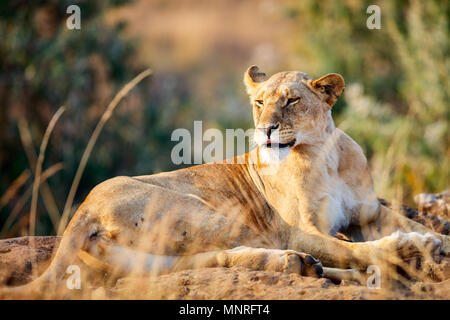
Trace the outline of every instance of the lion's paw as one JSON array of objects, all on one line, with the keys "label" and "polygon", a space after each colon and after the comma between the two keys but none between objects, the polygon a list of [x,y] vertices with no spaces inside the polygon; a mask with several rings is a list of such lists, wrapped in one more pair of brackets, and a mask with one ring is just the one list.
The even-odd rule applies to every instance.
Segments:
[{"label": "lion's paw", "polygon": [[304,276],[319,277],[323,277],[323,269],[321,263],[309,254],[304,253],[291,250],[284,250],[283,253],[285,261],[282,271],[288,273],[298,273]]},{"label": "lion's paw", "polygon": [[292,250],[270,249],[245,247],[243,246],[221,252],[218,256],[219,265],[230,267],[239,265],[247,267],[253,270],[263,270],[290,273],[296,273],[306,276],[319,277],[323,277],[323,269],[321,263],[310,255]]},{"label": "lion's paw", "polygon": [[442,249],[442,242],[431,234],[427,234],[423,235],[419,233],[415,232],[406,233],[398,231],[377,241],[381,248],[391,252],[395,252],[400,259],[407,260],[418,256],[422,256],[426,258],[430,257],[434,260],[438,260]]}]

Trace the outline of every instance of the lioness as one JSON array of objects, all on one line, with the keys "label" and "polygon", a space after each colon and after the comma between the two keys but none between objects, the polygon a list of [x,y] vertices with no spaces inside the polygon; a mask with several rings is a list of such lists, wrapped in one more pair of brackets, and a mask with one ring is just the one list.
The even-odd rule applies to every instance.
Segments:
[{"label": "lioness", "polygon": [[[337,74],[328,74],[316,80],[299,71],[281,72],[269,77],[254,65],[245,72],[244,80],[253,109],[256,149],[233,159],[232,163],[210,163],[176,171],[136,177],[115,177],[96,186],[79,208],[66,230],[59,248],[49,268],[36,282],[62,278],[68,265],[78,256],[89,265],[114,272],[163,273],[187,268],[244,266],[252,269],[294,272],[304,275],[323,276],[338,279],[358,278],[356,271],[365,271],[368,266],[376,265],[387,274],[397,267],[408,268],[407,260],[420,253],[424,258],[449,253],[449,237],[436,233],[380,204],[376,197],[366,159],[359,145],[342,131],[336,128],[330,110],[344,89],[344,78]],[[337,232],[345,234],[351,242],[335,238]]]}]

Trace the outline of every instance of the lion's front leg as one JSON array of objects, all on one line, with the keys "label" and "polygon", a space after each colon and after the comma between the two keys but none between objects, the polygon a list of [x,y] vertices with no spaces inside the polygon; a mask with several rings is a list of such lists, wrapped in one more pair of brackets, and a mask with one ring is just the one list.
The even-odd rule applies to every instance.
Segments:
[{"label": "lion's front leg", "polygon": [[360,227],[366,240],[378,240],[391,235],[399,231],[403,233],[409,233],[414,232],[424,236],[426,235],[440,241],[441,253],[446,256],[450,256],[450,237],[433,231],[419,223],[414,221],[391,209],[380,204],[380,211],[376,219]]},{"label": "lion's front leg", "polygon": [[418,256],[422,256],[426,258],[438,260],[441,252],[441,247],[442,245],[441,241],[430,234],[423,235],[416,232],[405,233],[400,231],[394,233],[378,240],[367,242],[373,245],[375,249],[392,254],[396,257],[406,261]]},{"label": "lion's front leg", "polygon": [[407,275],[407,278],[411,278],[420,279],[424,281],[437,280],[444,280],[445,276],[437,265],[441,262],[442,242],[431,234],[424,235],[414,232],[405,233],[400,231],[399,231],[378,240],[366,242],[372,246],[372,256],[371,258],[372,264],[377,265],[388,276],[397,278],[397,274]]},{"label": "lion's front leg", "polygon": [[324,267],[351,269],[366,273],[371,266],[381,271],[383,277],[392,278],[397,277],[397,273],[400,269],[412,276],[429,276],[428,270],[423,268],[424,263],[434,263],[436,258],[438,258],[442,243],[431,235],[422,235],[418,233],[405,233],[399,232],[392,235],[375,241],[359,242],[354,243],[340,240],[318,231],[310,230],[308,232],[297,229],[293,231],[289,245],[289,248],[308,253],[320,260]]}]

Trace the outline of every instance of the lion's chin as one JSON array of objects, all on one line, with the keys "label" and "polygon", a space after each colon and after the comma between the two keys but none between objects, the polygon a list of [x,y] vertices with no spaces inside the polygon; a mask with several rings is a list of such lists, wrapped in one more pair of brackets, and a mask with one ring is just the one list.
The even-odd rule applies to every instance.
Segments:
[{"label": "lion's chin", "polygon": [[288,146],[284,147],[274,147],[273,145],[269,147],[265,145],[260,146],[260,159],[262,163],[270,164],[271,163],[277,163],[285,160],[289,154],[291,150],[292,149]]}]

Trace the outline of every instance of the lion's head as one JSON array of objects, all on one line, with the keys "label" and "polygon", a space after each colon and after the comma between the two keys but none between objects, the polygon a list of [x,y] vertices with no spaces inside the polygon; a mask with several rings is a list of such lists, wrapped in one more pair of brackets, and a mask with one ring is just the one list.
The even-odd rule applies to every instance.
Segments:
[{"label": "lion's head", "polygon": [[343,77],[338,74],[328,74],[316,80],[302,72],[295,71],[281,72],[269,77],[256,66],[251,66],[245,74],[244,80],[253,108],[253,115],[255,127],[254,141],[264,150],[275,149],[283,154],[288,154],[290,149],[300,144],[313,144],[325,139],[334,127],[330,110],[343,90],[345,85]]}]

